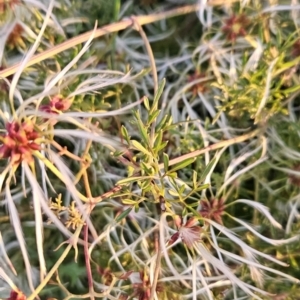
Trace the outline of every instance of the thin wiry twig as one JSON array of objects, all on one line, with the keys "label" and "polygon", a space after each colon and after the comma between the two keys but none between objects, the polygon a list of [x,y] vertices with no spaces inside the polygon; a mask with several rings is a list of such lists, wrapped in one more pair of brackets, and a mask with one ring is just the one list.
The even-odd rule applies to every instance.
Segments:
[{"label": "thin wiry twig", "polygon": [[153,300],[156,292],[156,290],[159,274],[161,262],[162,253],[161,248],[160,234],[161,234],[159,230],[158,235],[159,235],[158,238],[157,256],[156,258],[155,265],[154,275],[152,285],[151,287],[150,298],[149,300]]},{"label": "thin wiry twig", "polygon": [[140,34],[145,45],[146,50],[149,57],[151,67],[152,71],[153,78],[154,92],[156,93],[158,89],[158,80],[157,71],[156,67],[155,60],[151,46],[147,37],[142,27],[137,20],[137,18],[136,17],[132,17],[133,24],[135,28]]},{"label": "thin wiry twig", "polygon": [[[241,136],[219,142],[208,146],[198,150],[193,151],[184,155],[180,156],[169,161],[169,166],[171,166],[179,163],[189,158],[193,158],[198,156],[207,152],[216,150],[226,146],[229,146],[234,144],[241,143],[254,137],[259,135],[260,131],[259,129],[258,129],[246,134],[245,134]],[[164,164],[162,163],[161,164],[160,162],[159,167],[161,170],[164,166]]]},{"label": "thin wiry twig", "polygon": [[[124,20],[102,27],[96,30],[92,30],[73,38],[66,41],[41,53],[34,56],[26,63],[25,67],[31,66],[64,51],[87,41],[91,36],[94,31],[94,38],[98,38],[107,34],[120,31],[130,27],[133,25],[133,20],[130,18],[125,18]],[[141,26],[146,24],[155,22],[180,15],[186,14],[197,11],[200,6],[198,5],[190,5],[178,8],[164,12],[160,13],[152,14],[145,16],[136,16],[135,21]],[[0,72],[0,78],[5,78],[13,74],[17,71],[20,66],[22,62],[20,62]]]}]

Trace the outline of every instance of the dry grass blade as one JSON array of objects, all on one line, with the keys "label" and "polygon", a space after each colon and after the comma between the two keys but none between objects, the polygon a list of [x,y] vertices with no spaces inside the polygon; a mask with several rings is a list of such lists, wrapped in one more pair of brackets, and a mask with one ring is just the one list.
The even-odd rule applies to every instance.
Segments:
[{"label": "dry grass blade", "polygon": [[[160,13],[155,14],[151,14],[147,16],[138,16],[133,19],[127,18],[123,20],[116,23],[111,24],[98,29],[90,31],[66,41],[54,47],[32,57],[27,63],[25,67],[31,66],[66,50],[85,42],[90,38],[94,31],[94,38],[100,37],[105,35],[123,30],[129,27],[134,26],[134,23],[138,23],[140,26],[176,16],[190,13],[198,10],[200,5],[191,5],[183,7]],[[15,73],[18,69],[21,63],[20,62],[0,72],[0,78],[5,78]]]}]

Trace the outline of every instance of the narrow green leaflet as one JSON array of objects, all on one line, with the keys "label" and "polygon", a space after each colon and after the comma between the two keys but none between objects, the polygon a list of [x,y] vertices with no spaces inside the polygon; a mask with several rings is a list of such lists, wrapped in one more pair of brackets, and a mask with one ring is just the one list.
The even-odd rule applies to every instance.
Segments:
[{"label": "narrow green leaflet", "polygon": [[169,163],[169,156],[165,153],[163,153],[163,159],[164,167],[164,171],[167,172],[168,171]]},{"label": "narrow green leaflet", "polygon": [[168,191],[170,195],[177,197],[179,196],[179,195],[178,191],[174,190],[170,190]]},{"label": "narrow green leaflet", "polygon": [[155,171],[153,167],[150,165],[143,162],[141,162],[141,168],[145,173],[145,175],[153,175]]},{"label": "narrow green leaflet", "polygon": [[143,98],[143,102],[145,106],[145,108],[149,111],[150,110],[149,99],[146,97]]},{"label": "narrow green leaflet", "polygon": [[221,109],[219,112],[218,111],[212,121],[212,124],[215,124],[223,112]]},{"label": "narrow green leaflet", "polygon": [[155,135],[154,149],[155,148],[160,148],[158,147],[162,145],[163,133],[163,132],[161,131]]},{"label": "narrow green leaflet", "polygon": [[[173,121],[171,116],[169,115],[165,115],[159,122],[156,127],[156,132],[159,132],[160,130],[164,130],[171,129],[169,128]],[[175,126],[177,125],[173,125],[170,127]]]},{"label": "narrow green leaflet", "polygon": [[153,112],[157,110],[158,104],[158,102],[163,91],[166,81],[164,78],[161,83],[160,83],[157,91],[154,97],[153,104],[150,111],[149,110],[149,115],[153,114]]},{"label": "narrow green leaflet", "polygon": [[193,183],[193,188],[195,189],[197,186],[197,173],[194,169],[193,172],[193,178],[192,176]]},{"label": "narrow green leaflet", "polygon": [[122,125],[121,130],[122,135],[128,144],[130,144],[130,137],[126,128]]},{"label": "narrow green leaflet", "polygon": [[168,121],[169,117],[168,115],[165,115],[159,122],[156,127],[156,132],[158,132],[163,128],[167,121]]},{"label": "narrow green leaflet", "polygon": [[294,85],[296,86],[293,86],[282,91],[283,94],[286,95],[290,95],[288,94],[293,93],[299,91],[300,87],[299,85]]},{"label": "narrow green leaflet", "polygon": [[207,165],[202,173],[199,181],[201,182],[205,180],[206,177],[209,173],[214,165],[214,164],[216,160],[215,158],[211,160]]},{"label": "narrow green leaflet", "polygon": [[173,178],[177,178],[177,173],[176,172],[172,172],[168,171],[166,175],[169,177]]},{"label": "narrow green leaflet", "polygon": [[186,188],[186,186],[184,185],[182,185],[179,190],[179,194],[183,195]]},{"label": "narrow green leaflet", "polygon": [[163,142],[159,145],[158,144],[156,150],[155,148],[156,152],[158,152],[164,149],[164,147],[165,149],[168,143],[168,141],[165,141]]},{"label": "narrow green leaflet", "polygon": [[120,221],[128,216],[132,209],[133,208],[129,208],[125,210],[114,220],[118,223],[119,221],[120,223]]},{"label": "narrow green leaflet", "polygon": [[141,135],[142,140],[144,143],[144,144],[148,145],[148,136],[147,131],[141,119],[139,111],[135,111],[134,114],[137,122],[136,123],[139,129],[139,131]]},{"label": "narrow green leaflet", "polygon": [[200,217],[201,217],[198,211],[196,211],[193,207],[189,206],[188,207],[187,209],[191,211],[194,215],[194,216],[199,218]]},{"label": "narrow green leaflet", "polygon": [[147,180],[145,181],[141,181],[139,187],[140,185],[140,187],[144,192],[149,191],[150,191],[152,187],[151,182],[151,180]]},{"label": "narrow green leaflet", "polygon": [[181,162],[177,164],[171,169],[170,170],[168,173],[174,172],[178,170],[182,169],[189,165],[195,161],[195,158],[186,158],[188,159],[184,160]]},{"label": "narrow green leaflet", "polygon": [[206,189],[210,187],[210,184],[206,183],[208,184],[204,184],[199,186],[195,189],[195,192],[198,192]]},{"label": "narrow green leaflet", "polygon": [[123,199],[122,202],[123,204],[128,205],[135,205],[136,203],[136,201],[135,200],[127,199]]},{"label": "narrow green leaflet", "polygon": [[117,184],[120,185],[127,184],[125,183],[130,183],[136,181],[140,181],[144,179],[151,179],[155,177],[152,176],[141,176],[137,177],[130,177],[119,180]]},{"label": "narrow green leaflet", "polygon": [[143,146],[137,141],[136,140],[132,140],[131,142],[134,148],[149,156],[151,156],[151,153]]},{"label": "narrow green leaflet", "polygon": [[152,124],[153,122],[157,117],[160,113],[161,110],[157,110],[153,112],[154,113],[149,114],[148,120],[147,124],[148,122],[148,125]]},{"label": "narrow green leaflet", "polygon": [[277,76],[282,73],[288,70],[296,65],[300,62],[300,57],[297,57],[297,58],[291,61],[289,61],[281,65],[280,68],[279,68],[274,72],[274,76]]}]

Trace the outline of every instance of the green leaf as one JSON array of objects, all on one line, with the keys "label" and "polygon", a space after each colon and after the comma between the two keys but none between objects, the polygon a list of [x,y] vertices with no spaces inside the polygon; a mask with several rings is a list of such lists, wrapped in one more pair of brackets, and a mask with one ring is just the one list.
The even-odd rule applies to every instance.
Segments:
[{"label": "green leaf", "polygon": [[165,115],[159,122],[156,127],[156,132],[158,132],[162,129],[166,122],[168,118],[168,115]]},{"label": "green leaf", "polygon": [[222,110],[219,110],[219,113],[218,111],[213,119],[212,124],[213,125],[214,125],[220,117],[223,112]]},{"label": "green leaf", "polygon": [[164,168],[165,174],[168,170],[169,164],[169,156],[165,153],[163,153],[163,158]]},{"label": "green leaf", "polygon": [[134,148],[147,155],[148,156],[152,156],[150,152],[143,146],[137,141],[136,140],[132,140],[131,142]]},{"label": "green leaf", "polygon": [[199,217],[199,215],[200,215],[198,211],[196,211],[193,207],[189,206],[188,205],[188,209],[195,215],[193,216]]},{"label": "green leaf", "polygon": [[150,191],[151,191],[152,188],[151,181],[149,180],[145,181],[142,181],[140,185],[141,190],[145,193],[145,192]]},{"label": "green leaf", "polygon": [[197,173],[194,169],[193,172],[193,177],[192,175],[193,179],[192,177],[193,183],[193,188],[195,189],[197,186]]},{"label": "green leaf", "polygon": [[174,128],[177,126],[173,124],[172,125],[173,121],[172,116],[168,116],[165,126],[166,126],[165,129],[169,129]]},{"label": "green leaf", "polygon": [[116,157],[117,158],[123,155],[124,154],[124,150],[117,150],[112,153],[113,157]]},{"label": "green leaf", "polygon": [[144,179],[154,178],[151,176],[140,176],[138,177],[130,177],[122,179],[118,181],[118,185],[122,185],[128,183],[130,183],[136,181],[140,181]]},{"label": "green leaf", "polygon": [[154,148],[157,149],[155,148],[159,148],[159,147],[162,143],[163,136],[163,132],[161,130],[159,133],[155,134]]},{"label": "green leaf", "polygon": [[202,173],[199,181],[201,182],[205,180],[206,177],[211,170],[213,166],[215,163],[216,159],[215,158],[211,160],[207,165]]},{"label": "green leaf", "polygon": [[153,122],[157,117],[160,113],[160,110],[157,110],[153,112],[154,113],[149,114],[148,119],[148,125],[152,124]]},{"label": "green leaf", "polygon": [[174,172],[178,170],[182,169],[189,165],[195,161],[195,160],[194,156],[193,158],[188,158],[175,165],[169,172]]},{"label": "green leaf", "polygon": [[179,195],[178,191],[172,190],[170,190],[168,191],[170,195],[177,197],[179,196]]},{"label": "green leaf", "polygon": [[120,221],[128,216],[132,209],[133,208],[129,208],[125,210],[115,219],[116,222],[120,222]]},{"label": "green leaf", "polygon": [[144,143],[144,144],[148,145],[149,138],[148,137],[147,130],[141,119],[139,111],[135,111],[134,114],[137,121],[137,123],[136,123],[139,129],[139,131],[141,135],[142,140]]},{"label": "green leaf", "polygon": [[284,95],[288,96],[291,92],[292,93],[299,91],[300,87],[299,85],[294,85],[296,86],[293,86],[282,91],[284,94]]},{"label": "green leaf", "polygon": [[145,106],[148,111],[150,110],[149,99],[146,97],[144,97],[143,100],[143,102]]},{"label": "green leaf", "polygon": [[156,111],[158,106],[158,102],[163,91],[166,81],[164,78],[160,84],[159,83],[158,89],[154,97],[153,103],[151,109],[149,113],[150,115],[155,111]]},{"label": "green leaf", "polygon": [[300,57],[297,57],[297,58],[291,61],[289,61],[281,65],[280,68],[277,69],[275,73],[274,71],[274,77],[277,76],[281,73],[285,72],[285,71],[290,69],[295,66],[300,62]]},{"label": "green leaf", "polygon": [[180,193],[181,195],[184,193],[186,186],[184,184],[180,187],[179,191],[179,195]]},{"label": "green leaf", "polygon": [[176,172],[172,172],[168,171],[166,175],[169,177],[173,178],[177,178],[177,173]]},{"label": "green leaf", "polygon": [[139,209],[139,204],[137,202],[135,205],[135,213],[138,213]]},{"label": "green leaf", "polygon": [[123,204],[130,205],[135,205],[136,203],[136,201],[129,199],[123,199],[122,202]]},{"label": "green leaf", "polygon": [[141,168],[145,173],[147,175],[154,175],[155,171],[153,167],[150,165],[143,162],[141,162]]},{"label": "green leaf", "polygon": [[130,144],[130,137],[126,128],[126,126],[125,128],[122,124],[121,129],[121,131],[122,135],[128,144]]},{"label": "green leaf", "polygon": [[155,132],[159,132],[161,130],[165,130],[165,127],[168,126],[169,123],[172,123],[172,117],[169,115],[165,115],[159,122],[157,125],[155,130],[157,131]]},{"label": "green leaf", "polygon": [[130,177],[135,173],[135,167],[128,165],[127,170],[127,176]]},{"label": "green leaf", "polygon": [[210,184],[206,183],[208,184],[204,184],[200,186],[195,189],[195,192],[198,192],[203,190],[209,188]]},{"label": "green leaf", "polygon": [[162,150],[167,146],[168,142],[169,141],[165,141],[163,142],[155,149],[157,153]]}]

